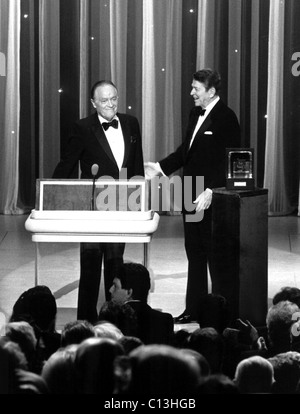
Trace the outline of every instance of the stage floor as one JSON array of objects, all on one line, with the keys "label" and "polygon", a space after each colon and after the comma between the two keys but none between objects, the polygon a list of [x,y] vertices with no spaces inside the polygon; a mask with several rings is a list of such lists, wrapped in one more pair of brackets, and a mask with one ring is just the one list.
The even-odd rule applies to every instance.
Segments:
[{"label": "stage floor", "polygon": [[[184,248],[182,217],[178,216],[161,216],[158,231],[154,234],[150,247],[149,265],[152,281],[151,292],[149,296],[149,302],[152,307],[168,312],[175,316],[183,312],[185,295],[187,267],[187,261]],[[35,274],[35,244],[31,240],[31,234],[25,230],[24,224],[28,216],[12,216],[0,215],[0,327],[4,321],[9,319],[12,307],[22,292],[34,286]],[[76,319],[76,312],[79,276],[79,243],[40,243],[41,257],[39,275],[39,284],[47,285],[53,292],[58,305],[57,328],[60,330],[66,322]],[[274,294],[283,286],[295,286],[300,288],[300,217],[293,215],[280,217],[268,217],[268,296],[269,304]],[[128,261],[143,262],[143,244],[127,244],[124,259]],[[101,284],[99,298],[99,307],[103,302],[103,287]],[[176,328],[195,329],[194,324],[187,326],[181,325]]]}]

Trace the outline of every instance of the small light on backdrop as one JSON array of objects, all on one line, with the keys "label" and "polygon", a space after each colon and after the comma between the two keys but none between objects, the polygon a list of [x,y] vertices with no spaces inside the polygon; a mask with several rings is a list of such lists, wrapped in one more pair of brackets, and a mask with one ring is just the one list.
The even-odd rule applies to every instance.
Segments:
[{"label": "small light on backdrop", "polygon": [[132,108],[132,106],[128,106],[128,109],[131,110]]},{"label": "small light on backdrop", "polygon": [[194,13],[194,9],[190,9],[189,11],[190,13]]},{"label": "small light on backdrop", "polygon": [[59,89],[58,90],[58,91],[60,94],[63,93],[63,89],[61,88]]},{"label": "small light on backdrop", "polygon": [[24,14],[23,16],[26,20],[29,16],[28,14]]}]

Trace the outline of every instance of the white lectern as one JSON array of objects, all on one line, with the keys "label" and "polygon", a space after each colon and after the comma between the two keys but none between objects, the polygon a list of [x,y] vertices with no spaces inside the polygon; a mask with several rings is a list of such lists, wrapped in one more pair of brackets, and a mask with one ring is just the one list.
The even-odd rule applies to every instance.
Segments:
[{"label": "white lectern", "polygon": [[[159,221],[159,216],[156,212],[147,209],[148,199],[147,201],[146,180],[111,180],[97,179],[94,189],[91,180],[75,180],[48,179],[44,180],[37,180],[37,188],[36,207],[25,222],[25,229],[32,233],[32,241],[36,243],[35,278],[35,286],[39,280],[38,270],[39,266],[39,242],[61,242],[66,243],[73,242],[144,243],[144,265],[148,267],[148,247],[153,234],[157,229]],[[95,201],[95,210],[90,210],[92,193]]]}]

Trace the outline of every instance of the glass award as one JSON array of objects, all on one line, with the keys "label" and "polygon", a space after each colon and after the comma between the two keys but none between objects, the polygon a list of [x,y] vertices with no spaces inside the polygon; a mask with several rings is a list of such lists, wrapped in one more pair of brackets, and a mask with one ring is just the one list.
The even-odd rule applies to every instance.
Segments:
[{"label": "glass award", "polygon": [[226,148],[227,164],[226,188],[229,190],[253,190],[254,188],[253,164],[254,158],[254,150],[251,148]]}]

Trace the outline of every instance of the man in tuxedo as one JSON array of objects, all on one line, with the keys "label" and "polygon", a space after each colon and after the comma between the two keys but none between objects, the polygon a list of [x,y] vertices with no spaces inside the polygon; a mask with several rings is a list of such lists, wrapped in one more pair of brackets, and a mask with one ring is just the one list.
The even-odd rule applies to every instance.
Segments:
[{"label": "man in tuxedo", "polygon": [[[185,248],[188,260],[188,273],[186,295],[186,308],[183,313],[174,319],[174,323],[188,323],[197,319],[198,308],[202,297],[206,297],[208,290],[208,274],[207,267],[210,263],[211,237],[211,229],[212,225],[211,214],[212,189],[225,186],[226,180],[226,148],[240,147],[240,127],[235,113],[219,98],[219,92],[221,85],[221,79],[218,72],[210,69],[203,69],[198,71],[193,75],[191,95],[194,100],[195,106],[191,111],[185,139],[176,151],[157,163],[146,163],[146,177],[150,179],[156,175],[161,174],[168,176],[183,166],[183,186],[185,177],[192,177],[191,194],[195,208],[194,212],[183,211],[185,243]],[[196,177],[204,177],[203,192],[197,193]],[[210,266],[210,273],[212,277],[212,270]],[[195,214],[194,220],[191,213]]]},{"label": "man in tuxedo", "polygon": [[173,319],[171,314],[154,309],[149,306],[147,301],[151,283],[148,269],[140,263],[129,262],[124,264],[116,274],[110,289],[112,301],[121,304],[127,303],[134,310],[137,320],[137,327],[135,335],[145,344],[171,344],[173,339],[174,327]]},{"label": "man in tuxedo", "polygon": [[[53,178],[69,178],[74,176],[74,172],[78,167],[78,161],[80,162],[81,178],[85,179],[104,176],[108,176],[114,179],[125,178],[129,179],[135,176],[144,176],[144,171],[142,147],[142,143],[139,124],[137,119],[130,115],[118,113],[118,94],[117,87],[110,81],[103,80],[95,83],[91,90],[91,103],[96,110],[94,114],[78,121],[73,125],[63,157],[54,171]],[[78,300],[77,318],[87,320],[93,323],[97,320],[97,303],[100,283],[102,260],[104,256],[104,272],[105,294],[107,301],[110,297],[109,289],[112,284],[113,274],[123,263],[123,256],[125,247],[124,243],[81,243],[80,250],[80,276]],[[91,170],[95,163],[99,171]]]}]

